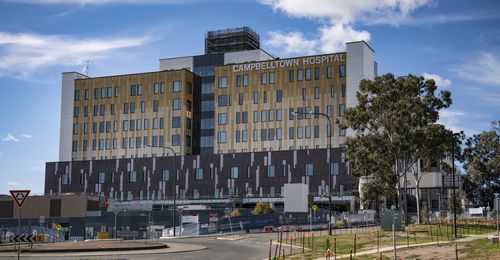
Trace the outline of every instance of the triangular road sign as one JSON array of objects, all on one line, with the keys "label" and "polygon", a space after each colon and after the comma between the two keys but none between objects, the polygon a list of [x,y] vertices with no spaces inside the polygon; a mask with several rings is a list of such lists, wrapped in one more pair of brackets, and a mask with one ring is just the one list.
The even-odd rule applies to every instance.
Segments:
[{"label": "triangular road sign", "polygon": [[21,207],[23,203],[24,203],[30,192],[30,190],[10,190],[11,195],[14,199],[14,200],[20,208]]}]

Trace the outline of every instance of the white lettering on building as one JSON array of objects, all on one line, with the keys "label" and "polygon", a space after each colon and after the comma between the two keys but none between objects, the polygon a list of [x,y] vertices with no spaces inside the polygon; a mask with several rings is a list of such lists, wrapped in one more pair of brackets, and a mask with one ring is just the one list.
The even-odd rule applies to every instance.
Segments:
[{"label": "white lettering on building", "polygon": [[344,55],[340,54],[333,54],[331,55],[327,55],[307,57],[282,60],[276,60],[260,62],[233,65],[233,72],[237,72],[259,70],[272,69],[283,68],[302,65],[312,65],[324,63],[329,63],[345,61]]}]

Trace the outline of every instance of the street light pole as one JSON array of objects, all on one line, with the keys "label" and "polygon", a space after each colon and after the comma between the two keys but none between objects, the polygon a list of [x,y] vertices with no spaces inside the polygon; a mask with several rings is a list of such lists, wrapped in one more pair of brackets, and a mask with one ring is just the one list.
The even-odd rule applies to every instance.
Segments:
[{"label": "street light pole", "polygon": [[455,170],[455,163],[454,165],[455,158],[454,153],[455,153],[454,149],[455,143],[455,135],[452,131],[452,145],[451,149],[452,155],[452,173],[453,183],[452,181],[453,189],[453,200],[454,220],[454,224],[453,222],[454,230],[454,237],[457,238],[458,238],[457,233],[457,227],[456,223],[457,217],[457,210],[456,205],[457,207],[456,194],[456,190],[455,179],[456,175]]},{"label": "street light pole", "polygon": [[173,163],[174,167],[174,172],[172,175],[172,184],[173,204],[172,217],[173,219],[172,221],[173,233],[174,238],[176,235],[176,219],[175,215],[176,207],[176,198],[177,194],[175,189],[176,187],[177,174],[176,163],[176,157],[177,157],[176,153],[173,148],[166,146],[153,146],[147,145],[145,146],[154,147],[159,147],[164,149],[168,149],[173,152],[174,156],[174,161]]},{"label": "street light pole", "polygon": [[332,145],[331,141],[332,133],[331,135],[332,130],[333,130],[331,121],[331,117],[326,114],[319,112],[314,112],[310,111],[309,113],[305,113],[297,112],[292,112],[295,114],[306,114],[322,116],[326,118],[328,120],[330,128],[330,136],[328,137],[328,127],[325,135],[329,138],[328,139],[328,143],[329,154],[330,158],[328,168],[328,180],[329,186],[328,184],[329,212],[329,217],[328,221],[329,227],[329,234],[331,237],[332,233],[332,222],[331,224],[332,213],[332,171],[331,167],[332,161],[332,149],[331,151]]},{"label": "street light pole", "polygon": [[500,204],[500,195],[499,193],[495,193],[496,201],[496,223],[497,233],[497,237],[500,237],[499,225],[499,221],[498,217]]}]

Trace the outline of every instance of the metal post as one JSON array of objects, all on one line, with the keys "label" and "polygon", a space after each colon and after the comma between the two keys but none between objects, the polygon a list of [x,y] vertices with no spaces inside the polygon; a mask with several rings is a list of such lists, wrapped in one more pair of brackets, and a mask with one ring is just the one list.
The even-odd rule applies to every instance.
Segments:
[{"label": "metal post", "polygon": [[451,149],[452,155],[452,174],[453,180],[452,184],[453,186],[453,203],[454,217],[453,221],[454,229],[454,237],[457,238],[458,238],[457,232],[457,228],[456,223],[457,216],[456,201],[456,195],[455,174],[455,168],[454,159],[455,161],[454,153],[455,139],[453,131],[452,133],[452,145]]},{"label": "metal post", "polygon": [[497,237],[500,237],[499,224],[499,218],[498,218],[500,203],[500,194],[498,193],[495,194],[496,196],[497,203],[496,208],[496,223],[497,233]]},{"label": "metal post", "polygon": [[18,246],[17,259],[19,260],[20,258],[20,250],[21,252],[20,245],[20,222],[21,212],[21,208],[19,205],[18,210],[18,226],[17,230],[18,242]]},{"label": "metal post", "polygon": [[114,215],[114,236],[115,240],[117,236],[117,215],[118,211],[116,210],[116,206],[115,204]]}]

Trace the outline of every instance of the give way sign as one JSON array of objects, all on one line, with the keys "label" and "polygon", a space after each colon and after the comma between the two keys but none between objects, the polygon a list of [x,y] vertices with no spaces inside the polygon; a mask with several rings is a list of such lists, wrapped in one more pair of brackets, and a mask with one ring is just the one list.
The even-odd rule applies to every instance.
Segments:
[{"label": "give way sign", "polygon": [[30,190],[10,190],[11,195],[14,199],[14,200],[20,208],[21,207],[23,203],[24,203],[30,192]]}]

